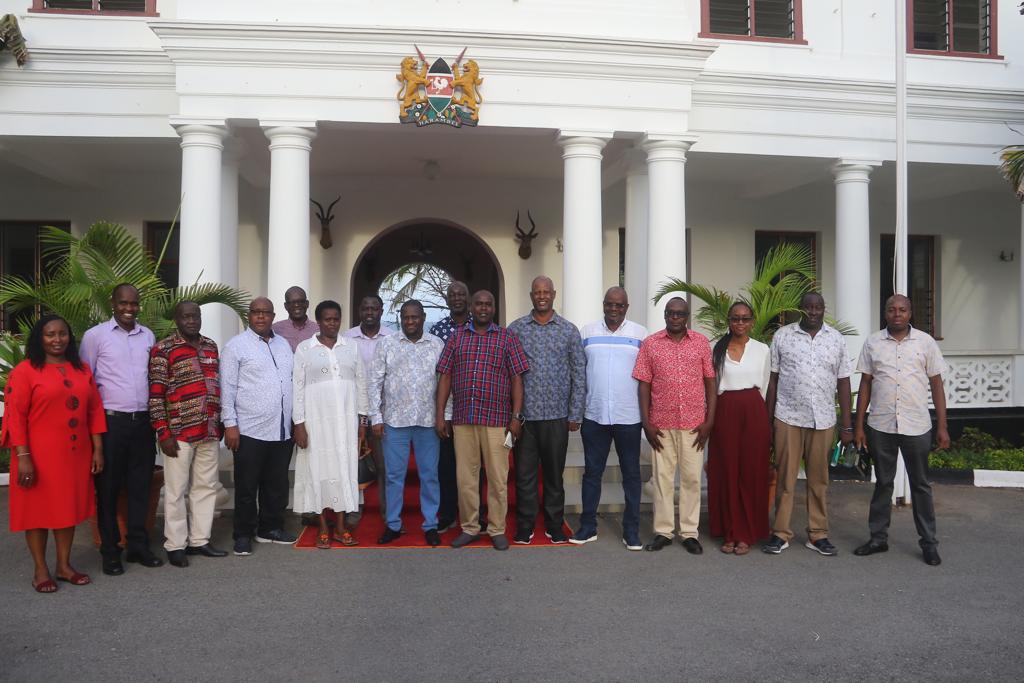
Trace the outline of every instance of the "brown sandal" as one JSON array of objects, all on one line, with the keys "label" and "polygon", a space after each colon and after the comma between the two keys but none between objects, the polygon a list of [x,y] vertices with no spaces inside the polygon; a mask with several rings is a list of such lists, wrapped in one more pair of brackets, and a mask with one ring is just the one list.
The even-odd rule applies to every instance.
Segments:
[{"label": "brown sandal", "polygon": [[734,542],[729,541],[724,543],[720,548],[721,552],[727,554],[731,554],[735,552],[736,546]]},{"label": "brown sandal", "polygon": [[735,547],[735,555],[744,555],[750,552],[750,546],[743,542],[738,542]]},{"label": "brown sandal", "polygon": [[334,539],[343,545],[351,547],[352,546],[358,545],[358,541],[354,538],[350,532],[346,530],[339,535],[335,535]]},{"label": "brown sandal", "polygon": [[329,533],[319,533],[317,537],[316,546],[319,549],[331,549],[331,541]]}]

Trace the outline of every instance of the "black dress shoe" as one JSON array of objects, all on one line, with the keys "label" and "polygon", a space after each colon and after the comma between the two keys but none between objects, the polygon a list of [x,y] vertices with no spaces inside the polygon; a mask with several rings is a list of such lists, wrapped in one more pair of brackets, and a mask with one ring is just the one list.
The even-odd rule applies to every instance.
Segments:
[{"label": "black dress shoe", "polygon": [[937,566],[941,564],[941,559],[934,545],[923,549],[923,559],[925,563],[931,566]]},{"label": "black dress shoe", "polygon": [[644,546],[644,550],[649,551],[658,551],[672,544],[672,539],[661,535],[656,535],[650,543]]},{"label": "black dress shoe", "polygon": [[434,547],[439,546],[441,541],[439,533],[436,529],[431,529],[425,532],[425,539],[428,545]]},{"label": "black dress shoe", "polygon": [[173,566],[182,568],[189,567],[189,562],[185,550],[181,549],[177,550],[167,551],[168,562]]},{"label": "black dress shoe", "polygon": [[856,548],[853,552],[854,555],[859,556],[865,556],[888,551],[888,546],[886,542],[877,542],[872,540]]},{"label": "black dress shoe", "polygon": [[685,550],[689,553],[695,555],[699,555],[703,553],[703,548],[699,541],[695,538],[684,538],[681,542]]},{"label": "black dress shoe", "polygon": [[154,568],[162,566],[165,563],[151,552],[147,550],[143,552],[128,552],[125,557],[125,560],[130,563],[136,563],[149,568]]},{"label": "black dress shoe", "polygon": [[385,545],[383,544],[388,544],[397,539],[402,535],[402,531],[396,531],[389,528],[386,528],[384,532],[377,540],[378,544]]},{"label": "black dress shoe", "polygon": [[105,557],[102,560],[102,570],[104,574],[112,576],[118,576],[124,574],[124,567],[120,559],[116,557],[109,558]]},{"label": "black dress shoe", "polygon": [[209,544],[194,547],[190,546],[186,550],[187,555],[201,555],[207,557],[217,558],[227,556],[227,551],[221,550]]}]

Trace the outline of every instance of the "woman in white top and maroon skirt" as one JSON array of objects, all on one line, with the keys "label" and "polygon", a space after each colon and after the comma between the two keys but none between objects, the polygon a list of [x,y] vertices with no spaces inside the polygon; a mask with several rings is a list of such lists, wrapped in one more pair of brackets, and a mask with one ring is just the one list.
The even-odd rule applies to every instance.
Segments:
[{"label": "woman in white top and maroon skirt", "polygon": [[723,538],[722,553],[741,555],[747,554],[752,544],[768,536],[770,459],[769,454],[771,433],[764,398],[770,374],[770,347],[749,337],[754,319],[752,309],[744,302],[735,302],[728,311],[729,330],[713,347],[713,360],[718,382],[718,401],[715,422],[711,436],[707,466],[710,531],[712,536]]}]

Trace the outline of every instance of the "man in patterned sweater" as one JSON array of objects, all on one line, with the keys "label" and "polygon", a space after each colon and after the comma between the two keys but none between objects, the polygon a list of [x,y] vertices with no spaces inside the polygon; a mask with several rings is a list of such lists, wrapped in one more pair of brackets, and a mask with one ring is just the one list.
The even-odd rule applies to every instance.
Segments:
[{"label": "man in patterned sweater", "polygon": [[164,500],[166,549],[169,563],[180,568],[188,566],[187,554],[223,558],[227,553],[214,547],[209,542],[215,508],[219,457],[219,443],[222,433],[220,414],[219,356],[216,342],[201,335],[201,310],[194,301],[181,301],[175,308],[174,319],[178,331],[152,346],[149,365],[149,409],[151,422],[164,455],[165,493]]}]

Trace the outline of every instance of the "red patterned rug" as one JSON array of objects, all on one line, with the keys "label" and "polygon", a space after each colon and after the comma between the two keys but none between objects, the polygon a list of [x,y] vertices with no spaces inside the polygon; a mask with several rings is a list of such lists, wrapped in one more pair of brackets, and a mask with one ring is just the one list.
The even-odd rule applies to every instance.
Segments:
[{"label": "red patterned rug", "polygon": [[[332,542],[332,549],[373,549],[434,548],[426,543],[422,529],[423,520],[419,500],[419,483],[414,457],[411,456],[404,494],[404,503],[401,518],[405,533],[399,538],[386,545],[377,544],[377,540],[384,532],[385,524],[380,512],[380,505],[377,485],[373,484],[364,491],[364,506],[362,518],[353,535],[359,543],[355,546],[344,546],[336,541]],[[510,468],[506,532],[512,548],[549,547],[556,548],[571,548],[572,544],[553,544],[545,535],[543,516],[539,514],[535,527],[534,539],[530,545],[518,545],[511,542],[516,526],[515,511],[514,468]],[[295,547],[302,549],[316,549],[318,526],[304,526]],[[451,541],[462,531],[457,524],[441,535],[442,544],[437,548],[449,548]],[[468,548],[492,548],[489,537],[484,533],[480,540],[470,544]],[[573,533],[567,524],[564,529],[567,536]],[[482,494],[485,501],[486,486]]]}]

